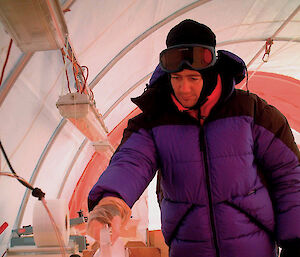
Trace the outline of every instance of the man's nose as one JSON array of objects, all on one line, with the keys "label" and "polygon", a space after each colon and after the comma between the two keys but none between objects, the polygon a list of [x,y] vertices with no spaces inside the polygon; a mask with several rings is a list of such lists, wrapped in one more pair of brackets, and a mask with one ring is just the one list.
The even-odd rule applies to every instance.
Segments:
[{"label": "man's nose", "polygon": [[181,92],[185,93],[190,91],[190,84],[186,78],[183,78],[181,82],[180,88],[181,90]]}]

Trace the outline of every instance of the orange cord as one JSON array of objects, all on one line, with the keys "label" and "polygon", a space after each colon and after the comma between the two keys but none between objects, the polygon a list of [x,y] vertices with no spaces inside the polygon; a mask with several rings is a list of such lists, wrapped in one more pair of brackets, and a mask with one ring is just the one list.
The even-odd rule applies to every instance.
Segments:
[{"label": "orange cord", "polygon": [[[67,82],[67,86],[70,93],[71,93],[70,85],[69,80],[68,73],[66,69],[65,71]],[[65,65],[65,57],[64,59],[65,53],[63,49],[61,49],[62,57],[64,63]]]},{"label": "orange cord", "polygon": [[[77,61],[74,57],[72,53],[72,49],[69,48],[67,51],[68,51],[68,55],[62,48],[61,50],[63,57],[63,59],[65,64],[65,60],[64,58],[67,58],[72,64],[72,68],[75,81],[77,90],[77,92],[84,93],[90,96],[92,100],[94,99],[94,95],[92,91],[92,90],[87,87],[87,81],[89,74],[89,70],[87,66],[80,66]],[[68,88],[70,92],[71,92],[69,84],[69,80],[67,75],[68,85]],[[84,74],[83,68],[87,69],[86,70],[86,77]],[[79,79],[79,75],[81,78],[83,79]],[[66,73],[67,74],[67,70]]]}]

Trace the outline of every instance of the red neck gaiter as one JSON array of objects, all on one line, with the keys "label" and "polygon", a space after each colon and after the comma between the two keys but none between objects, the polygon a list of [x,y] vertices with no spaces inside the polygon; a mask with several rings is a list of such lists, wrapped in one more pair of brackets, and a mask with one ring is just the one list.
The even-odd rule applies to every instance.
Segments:
[{"label": "red neck gaiter", "polygon": [[[200,122],[202,125],[206,117],[208,117],[209,114],[211,110],[218,101],[221,95],[222,89],[221,80],[219,75],[218,74],[217,84],[213,92],[207,97],[207,101],[201,106],[200,107],[200,111],[201,117]],[[199,110],[190,109],[183,106],[182,105],[176,98],[172,93],[171,95],[172,99],[176,106],[177,106],[178,110],[182,112],[186,112],[190,115],[196,119],[198,119],[198,114]]]}]

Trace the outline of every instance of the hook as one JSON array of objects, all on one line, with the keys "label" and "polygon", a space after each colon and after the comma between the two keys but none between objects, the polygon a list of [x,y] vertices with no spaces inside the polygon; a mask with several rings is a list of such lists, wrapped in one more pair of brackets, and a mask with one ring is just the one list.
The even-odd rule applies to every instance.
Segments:
[{"label": "hook", "polygon": [[266,41],[265,48],[265,52],[262,58],[263,62],[267,62],[269,60],[269,56],[271,49],[272,43],[273,45],[273,40],[272,38],[268,38]]}]

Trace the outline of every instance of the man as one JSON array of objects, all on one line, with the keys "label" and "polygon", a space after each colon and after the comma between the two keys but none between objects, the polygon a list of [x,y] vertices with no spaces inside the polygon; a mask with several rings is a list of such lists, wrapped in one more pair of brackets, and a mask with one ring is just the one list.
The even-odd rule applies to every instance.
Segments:
[{"label": "man", "polygon": [[300,256],[300,154],[286,119],[278,110],[254,94],[233,88],[245,77],[245,64],[238,56],[226,51],[218,51],[218,57],[215,56],[216,36],[208,27],[193,20],[185,20],[174,27],[169,33],[166,41],[167,47],[160,55],[160,63],[153,75],[147,90],[139,97],[132,100],[143,112],[129,121],[122,140],[109,165],[91,191],[88,199],[91,212],[89,233],[99,239],[96,228],[107,222],[112,226],[113,241],[118,236],[120,228],[126,223],[130,214],[130,208],[143,192],[158,170],[160,170],[162,230],[166,243],[170,246],[170,257],[277,257],[276,243],[283,248],[281,256],[288,257]]}]

